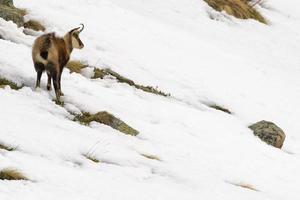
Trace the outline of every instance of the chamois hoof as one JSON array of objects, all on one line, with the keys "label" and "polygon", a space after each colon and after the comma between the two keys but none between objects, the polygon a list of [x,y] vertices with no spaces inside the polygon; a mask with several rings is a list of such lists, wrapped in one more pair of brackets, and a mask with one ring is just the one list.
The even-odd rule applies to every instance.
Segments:
[{"label": "chamois hoof", "polygon": [[52,90],[51,85],[47,85],[47,90],[50,91]]},{"label": "chamois hoof", "polygon": [[54,100],[57,105],[63,106],[64,105],[64,101],[58,100],[56,99]]},{"label": "chamois hoof", "polygon": [[39,87],[35,87],[35,91],[39,92],[40,90],[41,92],[41,88]]}]

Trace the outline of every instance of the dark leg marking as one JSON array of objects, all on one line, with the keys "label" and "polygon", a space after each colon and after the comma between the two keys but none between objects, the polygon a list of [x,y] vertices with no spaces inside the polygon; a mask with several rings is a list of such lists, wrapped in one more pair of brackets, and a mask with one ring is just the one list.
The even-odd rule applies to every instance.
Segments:
[{"label": "dark leg marking", "polygon": [[39,87],[40,87],[40,82],[42,74],[45,69],[44,65],[41,63],[34,63],[34,66],[37,73],[36,88]]},{"label": "dark leg marking", "polygon": [[51,90],[51,76],[50,72],[47,72],[48,79],[47,84],[47,89],[48,91]]},{"label": "dark leg marking", "polygon": [[59,79],[57,71],[53,71],[52,73],[51,71],[51,75],[53,82],[54,90],[55,88],[56,99],[59,103],[60,99],[60,95],[59,88],[58,78]]},{"label": "dark leg marking", "polygon": [[64,95],[61,89],[61,78],[63,69],[61,66],[61,68],[58,81],[59,85],[59,92],[61,96],[65,96]]}]

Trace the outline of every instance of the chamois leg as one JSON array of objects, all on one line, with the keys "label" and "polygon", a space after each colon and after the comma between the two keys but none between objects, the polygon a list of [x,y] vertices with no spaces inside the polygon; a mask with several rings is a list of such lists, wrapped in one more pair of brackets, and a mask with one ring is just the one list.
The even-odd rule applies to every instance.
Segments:
[{"label": "chamois leg", "polygon": [[50,91],[51,89],[51,76],[50,72],[47,72],[48,79],[47,84],[47,90]]},{"label": "chamois leg", "polygon": [[[56,99],[59,103],[60,101],[59,87],[58,80],[59,75],[58,70],[59,68],[53,63],[48,63],[46,66],[47,73],[48,72],[50,72],[50,75],[52,79],[54,88],[55,89]],[[49,79],[48,82],[49,84]]]},{"label": "chamois leg", "polygon": [[[61,96],[65,96],[64,95],[61,89],[61,81],[62,71],[64,70],[61,70],[59,74],[59,81],[58,79],[59,87],[59,92]],[[62,67],[61,69],[63,69]]]},{"label": "chamois leg", "polygon": [[60,102],[60,98],[59,85],[59,81],[58,83],[59,77],[57,71],[53,72],[52,71],[51,76],[53,81],[53,85],[55,90],[56,98],[57,101]]},{"label": "chamois leg", "polygon": [[36,88],[40,87],[40,82],[42,74],[45,69],[44,65],[41,63],[34,63],[35,69],[37,73]]},{"label": "chamois leg", "polygon": [[37,71],[37,77],[36,84],[36,88],[39,88],[40,86],[40,82],[42,74],[42,71]]}]

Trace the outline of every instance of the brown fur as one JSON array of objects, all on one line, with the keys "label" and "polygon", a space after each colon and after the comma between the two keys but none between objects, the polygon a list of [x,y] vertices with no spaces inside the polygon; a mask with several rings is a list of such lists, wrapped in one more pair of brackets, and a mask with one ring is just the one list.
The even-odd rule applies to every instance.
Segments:
[{"label": "brown fur", "polygon": [[53,81],[53,85],[55,90],[57,101],[60,101],[60,96],[63,95],[61,88],[61,75],[64,67],[70,59],[70,55],[74,47],[75,48],[82,49],[84,46],[79,37],[79,33],[84,29],[78,30],[81,28],[76,28],[69,31],[63,38],[55,36],[55,33],[51,33],[45,34],[37,38],[34,43],[32,51],[32,56],[34,64],[35,69],[37,73],[36,87],[40,87],[40,80],[43,72],[46,71],[48,76],[47,90],[51,90],[51,80]]}]

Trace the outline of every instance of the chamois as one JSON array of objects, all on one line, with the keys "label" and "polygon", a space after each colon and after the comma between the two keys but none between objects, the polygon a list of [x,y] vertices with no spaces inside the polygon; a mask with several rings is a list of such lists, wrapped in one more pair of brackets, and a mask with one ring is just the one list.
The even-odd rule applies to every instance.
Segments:
[{"label": "chamois", "polygon": [[42,35],[38,37],[35,41],[33,45],[32,52],[32,57],[35,69],[37,73],[36,88],[40,86],[41,75],[45,70],[48,76],[47,90],[51,90],[51,79],[52,79],[57,101],[60,102],[60,96],[64,96],[61,90],[61,77],[64,66],[66,65],[70,58],[70,54],[72,53],[73,48],[82,49],[84,46],[78,35],[84,30],[84,26],[85,25],[81,24],[82,27],[75,28],[66,33],[63,38],[56,36],[54,32]]}]

